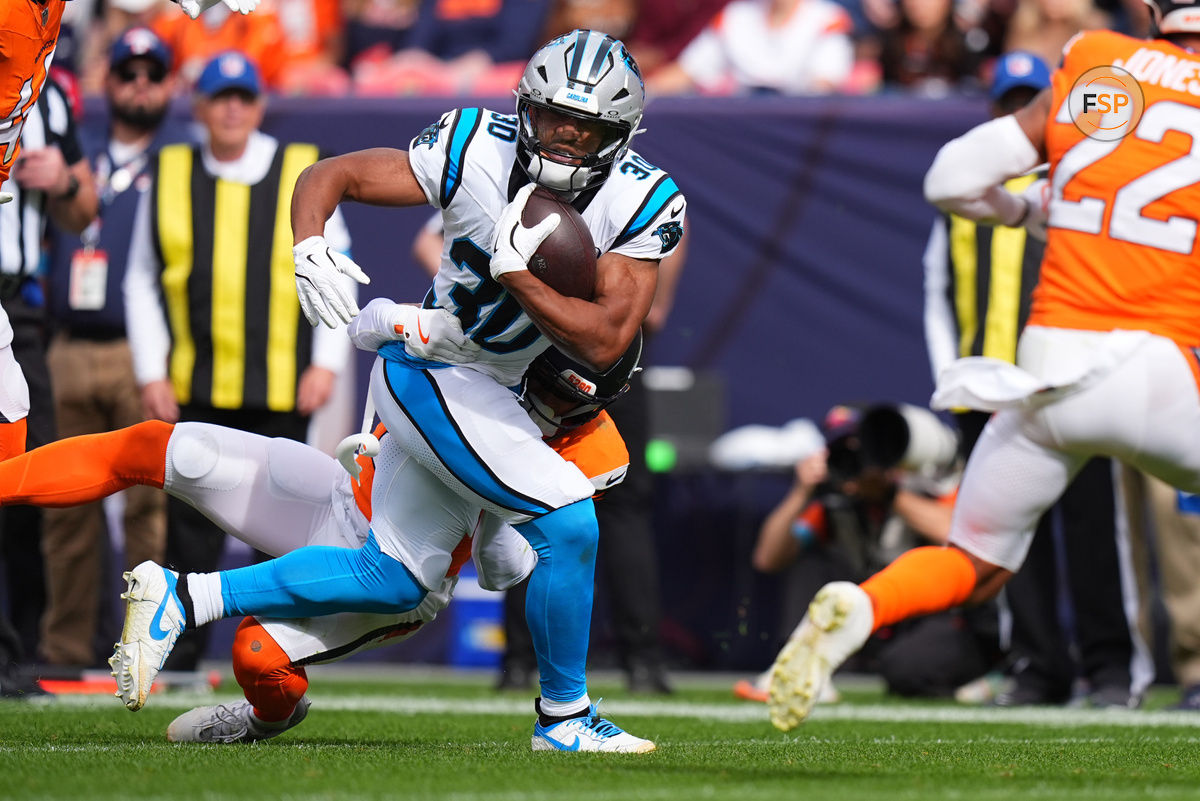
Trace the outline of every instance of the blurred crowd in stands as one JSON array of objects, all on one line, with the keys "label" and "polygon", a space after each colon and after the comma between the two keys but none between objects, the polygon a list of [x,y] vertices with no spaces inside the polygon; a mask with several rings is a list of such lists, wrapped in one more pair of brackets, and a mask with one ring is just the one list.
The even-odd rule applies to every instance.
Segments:
[{"label": "blurred crowd in stands", "polygon": [[77,0],[68,6],[55,65],[77,74],[83,93],[98,93],[102,87],[110,44],[121,31],[138,22],[153,27],[172,49],[181,91],[191,84],[208,57],[225,49],[239,49],[258,62],[270,91],[283,94],[395,96],[508,95],[528,57],[544,41],[577,28],[599,29],[625,41],[643,70],[650,95],[692,93],[711,95],[763,92],[801,94],[906,91],[932,96],[986,86],[995,57],[1008,50],[1027,50],[1056,65],[1063,44],[1080,29],[1110,28],[1135,34],[1145,33],[1148,18],[1141,0],[507,0],[266,0],[256,13],[245,17],[217,7],[193,22],[165,0]]}]

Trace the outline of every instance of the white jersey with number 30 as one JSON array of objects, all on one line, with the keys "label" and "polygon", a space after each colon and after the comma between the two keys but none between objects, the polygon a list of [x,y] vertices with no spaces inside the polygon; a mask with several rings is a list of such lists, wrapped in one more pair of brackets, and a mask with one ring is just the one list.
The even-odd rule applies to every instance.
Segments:
[{"label": "white jersey with number 30", "polygon": [[[517,162],[517,117],[478,108],[452,110],[416,137],[409,148],[411,166],[430,204],[442,210],[445,236],[441,265],[425,304],[448,309],[459,318],[464,332],[482,347],[475,367],[507,386],[517,385],[527,365],[549,344],[516,301],[490,274],[489,265],[498,217],[517,189],[530,181]],[[682,236],[686,204],[683,195],[667,174],[629,150],[613,167],[611,174],[597,189],[584,192],[576,203],[600,253],[611,251],[637,259],[658,260],[673,251]]]}]

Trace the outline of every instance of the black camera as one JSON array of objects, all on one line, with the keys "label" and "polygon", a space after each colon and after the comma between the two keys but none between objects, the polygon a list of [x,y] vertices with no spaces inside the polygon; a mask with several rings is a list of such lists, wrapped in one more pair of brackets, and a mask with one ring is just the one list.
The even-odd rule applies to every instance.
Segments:
[{"label": "black camera", "polygon": [[868,408],[861,419],[858,432],[863,463],[885,469],[897,467],[916,472],[924,472],[942,470],[954,464],[958,451],[958,440],[956,432],[928,410],[907,404],[883,404]]}]

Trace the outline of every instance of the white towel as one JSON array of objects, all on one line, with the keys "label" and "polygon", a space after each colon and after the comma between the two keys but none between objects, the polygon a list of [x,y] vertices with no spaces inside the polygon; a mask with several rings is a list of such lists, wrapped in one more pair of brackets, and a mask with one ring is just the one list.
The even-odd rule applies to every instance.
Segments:
[{"label": "white towel", "polygon": [[1082,390],[1099,380],[1124,361],[1152,335],[1143,331],[1082,332],[1064,329],[1039,329],[1035,335],[1045,339],[1044,347],[1077,349],[1079,358],[1062,360],[1063,367],[1051,375],[1039,376],[1008,362],[988,357],[967,357],[953,362],[941,371],[930,407],[939,410],[966,408],[991,412],[1015,407],[1036,408]]}]

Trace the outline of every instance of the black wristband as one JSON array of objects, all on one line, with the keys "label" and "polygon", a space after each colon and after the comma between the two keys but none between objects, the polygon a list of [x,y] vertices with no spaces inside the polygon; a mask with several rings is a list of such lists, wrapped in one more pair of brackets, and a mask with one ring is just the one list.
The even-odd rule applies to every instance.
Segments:
[{"label": "black wristband", "polygon": [[61,194],[53,196],[53,200],[68,200],[74,198],[78,193],[80,189],[80,182],[78,178],[73,172],[69,174],[68,188]]}]

